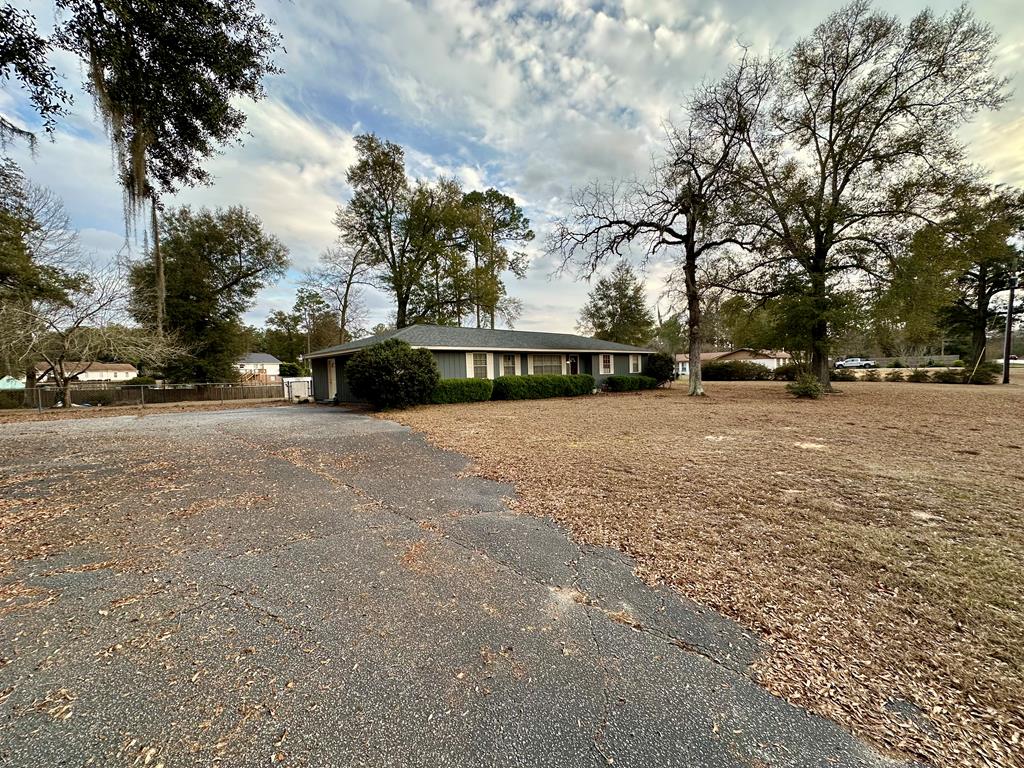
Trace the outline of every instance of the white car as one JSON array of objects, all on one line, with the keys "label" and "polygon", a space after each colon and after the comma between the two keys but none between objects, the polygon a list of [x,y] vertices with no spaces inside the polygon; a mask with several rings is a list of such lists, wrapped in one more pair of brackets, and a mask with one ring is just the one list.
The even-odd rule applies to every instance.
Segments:
[{"label": "white car", "polygon": [[852,357],[841,360],[837,360],[834,365],[835,368],[872,368],[877,367],[876,361],[856,357]]}]

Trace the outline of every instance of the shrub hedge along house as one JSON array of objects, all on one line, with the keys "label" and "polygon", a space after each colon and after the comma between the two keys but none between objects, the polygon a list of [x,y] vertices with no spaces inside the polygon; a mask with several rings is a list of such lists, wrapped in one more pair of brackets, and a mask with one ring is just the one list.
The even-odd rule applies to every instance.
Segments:
[{"label": "shrub hedge along house", "polygon": [[599,387],[610,376],[640,375],[652,350],[570,334],[423,325],[414,325],[317,351],[304,357],[311,364],[314,398],[319,401],[351,402],[355,400],[346,381],[345,366],[351,355],[361,349],[391,338],[400,339],[415,348],[427,348],[434,356],[443,379],[480,378],[494,379],[506,375],[567,374],[591,374]]}]

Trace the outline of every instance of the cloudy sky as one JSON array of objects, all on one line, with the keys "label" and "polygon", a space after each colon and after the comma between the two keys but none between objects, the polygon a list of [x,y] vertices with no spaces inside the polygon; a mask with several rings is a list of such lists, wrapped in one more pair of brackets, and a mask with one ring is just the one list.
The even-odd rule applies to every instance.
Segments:
[{"label": "cloudy sky", "polygon": [[[343,175],[354,158],[352,135],[371,130],[406,147],[410,174],[426,178],[455,174],[467,188],[496,187],[514,196],[524,207],[542,241],[548,222],[562,211],[568,191],[591,180],[642,174],[659,144],[663,119],[677,113],[690,86],[721,73],[742,44],[762,52],[787,46],[840,3],[799,0],[786,4],[734,0],[717,4],[687,0],[381,0],[257,0],[263,11],[276,21],[286,48],[276,59],[286,72],[267,81],[268,99],[246,106],[249,136],[210,162],[214,186],[181,192],[171,203],[248,206],[290,249],[293,267],[287,279],[265,290],[247,320],[259,323],[270,310],[290,308],[297,278],[333,240],[332,212],[349,194]],[[13,150],[30,178],[59,192],[90,249],[113,254],[125,243],[121,196],[113,181],[110,148],[87,97],[77,87],[83,76],[73,59],[55,59],[76,97],[73,110],[51,142],[41,142],[35,156]],[[975,160],[990,166],[997,181],[1024,185],[1024,17],[1016,0],[986,0],[972,4],[977,14],[1001,33],[998,67],[1013,79],[1018,93],[1001,112],[983,116],[964,132]],[[552,266],[537,252],[526,280],[510,282],[510,292],[525,302],[518,328],[572,332],[588,287],[567,277],[551,278]],[[8,83],[0,94],[0,112],[31,126],[33,121],[20,92]],[[655,263],[646,275],[651,302],[658,298],[667,266]],[[391,310],[385,296],[372,297],[373,322],[387,321]],[[47,26],[50,2],[20,0]],[[884,7],[907,17],[925,6],[900,0]],[[941,12],[956,5],[945,0],[931,6]]]}]

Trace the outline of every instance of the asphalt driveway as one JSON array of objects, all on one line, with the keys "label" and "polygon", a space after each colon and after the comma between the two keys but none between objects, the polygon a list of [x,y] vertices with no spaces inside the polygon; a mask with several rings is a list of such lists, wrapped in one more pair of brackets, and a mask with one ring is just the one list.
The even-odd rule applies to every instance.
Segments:
[{"label": "asphalt driveway", "polygon": [[687,766],[870,766],[890,764],[838,727],[767,694],[747,673],[759,644],[732,622],[638,581],[622,555],[576,545],[554,524],[507,510],[511,488],[466,476],[464,458],[437,450],[400,425],[334,409],[294,407],[0,425],[0,764],[22,768],[60,766]]}]

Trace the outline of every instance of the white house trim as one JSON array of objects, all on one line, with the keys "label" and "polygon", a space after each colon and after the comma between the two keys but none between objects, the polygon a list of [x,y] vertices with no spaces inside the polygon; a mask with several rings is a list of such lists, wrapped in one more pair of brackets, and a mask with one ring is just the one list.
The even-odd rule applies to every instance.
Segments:
[{"label": "white house trim", "polygon": [[337,388],[336,363],[335,358],[329,358],[327,365],[328,391],[328,399],[333,399],[338,395]]},{"label": "white house trim", "polygon": [[483,352],[478,350],[476,351],[466,352],[466,378],[474,378],[475,367],[474,362],[474,354],[484,354],[486,358],[487,372],[487,379],[495,379],[494,370],[494,355],[489,353]]},{"label": "white house trim", "polygon": [[521,353],[506,352],[504,353],[497,353],[494,355],[495,365],[495,371],[498,376],[506,375],[504,369],[504,355],[511,354],[514,361],[514,375],[522,375],[521,364]]},{"label": "white house trim", "polygon": [[[614,357],[615,353],[609,352],[600,352],[595,355],[593,370],[599,375],[613,375],[615,366]],[[611,355],[611,359],[609,361],[609,369],[605,370],[603,366],[604,361],[603,359],[604,355]]]}]

